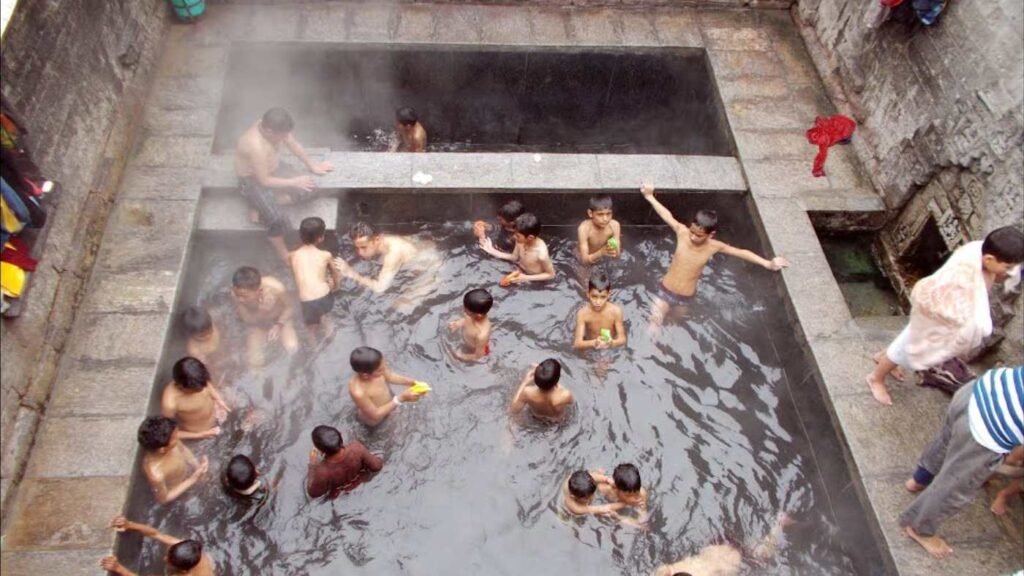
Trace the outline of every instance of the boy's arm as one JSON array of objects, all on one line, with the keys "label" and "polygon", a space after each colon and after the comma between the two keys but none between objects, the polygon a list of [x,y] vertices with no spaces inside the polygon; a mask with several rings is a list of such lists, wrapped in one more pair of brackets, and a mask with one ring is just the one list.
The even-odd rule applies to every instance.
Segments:
[{"label": "boy's arm", "polygon": [[624,508],[625,504],[617,502],[600,505],[590,505],[586,506],[587,513],[598,515],[615,515],[616,512]]},{"label": "boy's arm", "polygon": [[380,294],[386,291],[391,285],[401,265],[401,260],[396,256],[387,255],[384,260],[380,271],[376,279],[369,278],[361,275],[351,270],[346,275],[355,282],[367,288],[376,294]]},{"label": "boy's arm", "polygon": [[534,281],[546,281],[555,278],[555,271],[552,264],[545,244],[537,258],[542,267],[543,272],[535,274],[521,274],[512,280],[513,283],[518,283]]},{"label": "boy's arm", "polygon": [[222,409],[229,414],[231,410],[226,403],[223,398],[219,393],[213,383],[211,381],[208,385],[211,395],[215,403]]},{"label": "boy's arm", "polygon": [[323,175],[333,170],[333,165],[326,162],[313,162],[308,156],[302,145],[295,139],[293,134],[290,133],[284,142],[291,152],[305,164],[310,171],[317,175]]},{"label": "boy's arm", "polygon": [[312,179],[307,176],[299,176],[291,178],[283,178],[272,175],[264,159],[258,155],[254,155],[250,149],[247,147],[239,151],[253,170],[253,174],[259,183],[266,188],[287,188],[292,187],[302,189],[308,191],[312,190],[313,184]]},{"label": "boy's arm", "polygon": [[415,384],[415,379],[393,372],[390,368],[386,368],[385,377],[386,381],[390,384],[393,384],[405,386],[411,386]]},{"label": "boy's arm", "polygon": [[778,271],[790,265],[785,258],[778,257],[768,260],[746,249],[739,249],[725,243],[716,241],[719,245],[717,251],[758,265],[773,271]]},{"label": "boy's arm", "polygon": [[116,574],[119,576],[139,576],[135,573],[121,565],[115,556],[110,555],[103,558],[99,561],[99,564],[103,570]]},{"label": "boy's arm", "polygon": [[519,413],[526,405],[524,390],[533,380],[536,366],[532,366],[522,381],[514,397],[509,411],[513,414]]},{"label": "boy's arm", "polygon": [[361,465],[371,471],[376,472],[382,469],[383,465],[383,460],[379,457],[369,451],[365,446],[360,443],[358,446],[361,452],[360,456],[361,458]]},{"label": "boy's arm", "polygon": [[110,526],[118,532],[133,531],[140,533],[142,536],[154,539],[168,546],[172,546],[181,542],[182,539],[167,535],[146,524],[133,522],[128,520],[123,516],[117,516],[111,521]]},{"label": "boy's arm", "polygon": [[485,236],[484,238],[480,239],[479,244],[484,251],[490,255],[504,260],[513,261],[517,261],[517,252],[519,248],[518,243],[512,253],[506,253],[499,250],[493,246],[493,242],[490,238]]},{"label": "boy's arm", "polygon": [[645,199],[649,202],[661,219],[673,229],[678,232],[683,227],[681,223],[676,220],[668,209],[657,200],[654,196],[654,185],[646,181],[641,187],[641,191]]}]

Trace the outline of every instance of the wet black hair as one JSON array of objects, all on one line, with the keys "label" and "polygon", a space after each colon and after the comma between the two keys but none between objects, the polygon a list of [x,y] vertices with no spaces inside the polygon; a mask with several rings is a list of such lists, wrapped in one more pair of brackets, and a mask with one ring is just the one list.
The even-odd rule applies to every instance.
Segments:
[{"label": "wet black hair", "polygon": [[262,118],[261,123],[262,127],[273,132],[280,134],[285,134],[291,132],[294,128],[294,122],[290,114],[283,108],[277,106],[266,111]]},{"label": "wet black hair", "polygon": [[342,435],[338,430],[332,427],[324,425],[317,425],[312,432],[312,441],[315,447],[327,456],[334,455],[342,449],[343,445]]},{"label": "wet black hair", "polygon": [[1008,264],[1015,264],[1024,262],[1024,232],[1011,226],[1005,226],[990,232],[985,238],[982,245],[982,254],[992,256],[1001,262]]},{"label": "wet black hair", "polygon": [[515,227],[516,231],[526,236],[538,236],[541,229],[541,224],[539,220],[534,214],[526,212],[522,214],[515,219]]},{"label": "wet black hair", "polygon": [[244,455],[239,454],[232,457],[228,463],[225,470],[224,477],[225,484],[231,488],[239,492],[247,490],[252,487],[256,481],[258,476],[256,468],[250,458]]},{"label": "wet black hair", "polygon": [[493,297],[486,289],[474,289],[465,294],[463,300],[464,308],[472,313],[481,314],[487,314],[492,307],[493,303]]},{"label": "wet black hair", "polygon": [[256,290],[260,288],[262,278],[258,269],[250,266],[242,266],[235,271],[232,278],[232,284],[234,288],[252,290]]},{"label": "wet black hair", "polygon": [[307,217],[301,221],[299,229],[299,235],[302,242],[307,245],[314,244],[323,237],[326,231],[326,225],[323,219],[319,217]]},{"label": "wet black hair", "polygon": [[349,233],[350,239],[354,241],[359,238],[363,237],[367,237],[371,238],[380,234],[373,226],[366,222],[359,221],[351,226]]},{"label": "wet black hair", "polygon": [[169,547],[167,554],[167,561],[171,566],[180,570],[189,570],[195,567],[201,561],[203,548],[202,544],[194,539],[185,539]]},{"label": "wet black hair", "polygon": [[569,493],[573,496],[582,499],[587,498],[593,495],[597,488],[595,481],[589,472],[585,470],[578,470],[571,475],[568,482]]},{"label": "wet black hair", "polygon": [[410,126],[415,125],[418,121],[418,115],[414,109],[410,107],[402,107],[396,110],[396,119],[398,123],[404,126]]},{"label": "wet black hair", "polygon": [[559,382],[561,370],[561,366],[558,360],[550,358],[540,363],[535,370],[534,375],[534,382],[540,390],[548,391],[555,387]]},{"label": "wet black hair", "polygon": [[611,196],[607,194],[598,194],[590,197],[589,202],[589,209],[593,211],[604,210],[611,210],[613,207],[613,202]]},{"label": "wet black hair", "polygon": [[212,329],[213,325],[212,317],[206,309],[198,306],[192,306],[183,311],[180,317],[180,322],[182,329],[188,338],[196,335],[205,333]]},{"label": "wet black hair", "polygon": [[525,209],[522,203],[518,200],[510,200],[500,207],[497,213],[498,216],[508,222],[514,222],[518,217],[524,213]]},{"label": "wet black hair", "polygon": [[350,356],[350,365],[355,372],[361,374],[368,374],[373,372],[379,368],[383,360],[382,352],[370,347],[362,346],[353,350]]},{"label": "wet black hair", "polygon": [[611,288],[610,279],[607,273],[602,271],[594,271],[591,275],[588,282],[588,292],[592,290],[605,291],[609,291]]},{"label": "wet black hair", "polygon": [[702,229],[707,233],[710,234],[717,230],[718,222],[718,216],[716,211],[708,209],[701,209],[695,215],[693,223]]},{"label": "wet black hair", "polygon": [[153,416],[145,419],[141,424],[137,433],[137,439],[140,445],[147,451],[154,451],[167,446],[177,426],[176,422],[172,419],[161,416]]},{"label": "wet black hair", "polygon": [[641,480],[639,472],[635,465],[626,463],[627,464],[620,464],[613,470],[613,480],[616,488],[626,492],[638,492],[641,488]]},{"label": "wet black hair", "polygon": [[673,576],[693,576],[691,573],[687,572],[676,572],[671,575]]},{"label": "wet black hair", "polygon": [[201,361],[191,356],[186,356],[175,363],[172,369],[172,376],[174,383],[180,388],[192,392],[199,391],[206,387],[210,379],[209,371]]}]

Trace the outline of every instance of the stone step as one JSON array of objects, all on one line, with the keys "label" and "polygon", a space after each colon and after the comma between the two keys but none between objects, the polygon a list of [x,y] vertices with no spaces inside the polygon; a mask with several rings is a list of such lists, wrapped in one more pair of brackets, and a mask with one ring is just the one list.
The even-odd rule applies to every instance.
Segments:
[{"label": "stone step", "polygon": [[[197,230],[202,231],[263,231],[266,227],[261,223],[253,224],[249,218],[250,207],[247,201],[237,194],[205,194],[200,200],[197,213]],[[328,230],[335,230],[337,223],[339,201],[335,196],[321,196],[306,202],[282,207],[282,211],[286,214],[295,229],[303,218],[317,216],[323,219]]]}]

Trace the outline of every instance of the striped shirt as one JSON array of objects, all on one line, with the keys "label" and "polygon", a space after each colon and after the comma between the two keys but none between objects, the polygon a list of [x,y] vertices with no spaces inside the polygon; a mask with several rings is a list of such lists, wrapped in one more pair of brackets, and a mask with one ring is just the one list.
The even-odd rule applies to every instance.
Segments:
[{"label": "striped shirt", "polygon": [[975,382],[968,410],[969,425],[972,435],[977,442],[991,451],[1002,454],[1009,453],[1014,447],[1024,445],[1024,365],[1013,368],[995,368],[984,373]]}]

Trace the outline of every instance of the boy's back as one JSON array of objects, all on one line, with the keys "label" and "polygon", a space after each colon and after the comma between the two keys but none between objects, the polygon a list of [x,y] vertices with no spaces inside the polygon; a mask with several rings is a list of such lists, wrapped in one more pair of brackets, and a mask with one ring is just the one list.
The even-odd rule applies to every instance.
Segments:
[{"label": "boy's back", "polygon": [[572,403],[573,399],[572,394],[565,388],[560,386],[550,391],[546,392],[536,387],[529,387],[524,390],[524,399],[527,405],[536,416],[555,419],[561,418]]},{"label": "boy's back", "polygon": [[329,273],[329,268],[332,258],[330,253],[313,245],[305,245],[290,253],[290,264],[295,280],[300,301],[306,302],[318,299],[328,294],[332,290],[331,282],[332,278]]},{"label": "boy's back", "polygon": [[171,382],[164,389],[161,401],[161,411],[163,416],[177,420],[181,430],[189,432],[200,432],[208,430],[216,425],[216,404],[208,386],[199,391],[187,392],[180,389],[175,383]]}]

